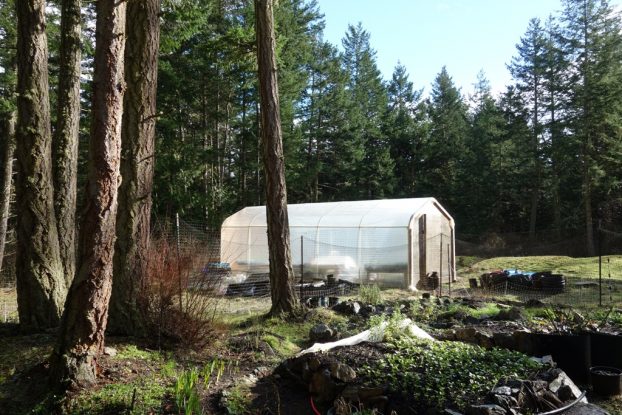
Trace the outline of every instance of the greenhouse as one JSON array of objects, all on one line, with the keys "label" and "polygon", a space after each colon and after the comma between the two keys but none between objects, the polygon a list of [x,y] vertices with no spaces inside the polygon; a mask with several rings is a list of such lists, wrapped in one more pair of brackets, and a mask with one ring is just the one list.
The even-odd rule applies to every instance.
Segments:
[{"label": "greenhouse", "polygon": [[[399,287],[415,290],[434,273],[446,281],[455,277],[455,255],[454,220],[435,198],[417,198],[300,204],[288,204],[292,260],[297,277],[306,282],[326,279],[330,274],[336,279],[359,284],[377,283],[386,287]],[[263,205],[245,208],[225,219],[221,229],[221,261],[229,264],[233,274],[239,278],[268,272],[268,255],[266,209]]]}]

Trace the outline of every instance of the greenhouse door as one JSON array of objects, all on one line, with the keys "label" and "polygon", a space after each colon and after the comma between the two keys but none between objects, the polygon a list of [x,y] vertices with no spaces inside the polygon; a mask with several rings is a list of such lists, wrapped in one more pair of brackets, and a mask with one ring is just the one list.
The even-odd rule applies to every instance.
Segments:
[{"label": "greenhouse door", "polygon": [[426,275],[426,266],[427,262],[426,249],[426,215],[424,214],[419,218],[419,222],[418,226],[419,230],[418,240],[419,250],[419,281],[422,281]]}]

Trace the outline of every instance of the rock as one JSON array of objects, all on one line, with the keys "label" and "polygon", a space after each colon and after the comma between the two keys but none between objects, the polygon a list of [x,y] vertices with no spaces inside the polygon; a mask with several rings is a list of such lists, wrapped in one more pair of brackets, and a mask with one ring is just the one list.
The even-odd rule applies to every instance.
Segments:
[{"label": "rock", "polygon": [[480,405],[472,406],[467,409],[467,415],[506,415],[506,410],[498,405],[492,404],[487,404],[485,405]]},{"label": "rock", "polygon": [[487,349],[491,349],[494,345],[493,336],[490,334],[485,332],[479,331],[478,331],[476,335],[477,343],[478,345]]},{"label": "rock", "polygon": [[367,305],[366,305],[361,308],[359,313],[363,316],[366,317],[376,313],[376,307],[370,304],[369,304]]},{"label": "rock", "polygon": [[458,313],[456,313],[456,318],[463,320],[465,324],[473,325],[477,325],[481,323],[481,319],[469,315],[463,316],[465,317],[458,318]]},{"label": "rock", "polygon": [[518,408],[518,403],[516,399],[514,397],[506,395],[494,395],[493,399],[492,399],[494,403],[495,404],[507,410],[512,410],[510,409]]},{"label": "rock", "polygon": [[493,392],[496,395],[504,395],[511,396],[512,394],[512,388],[511,388],[508,386],[502,386],[494,389]]},{"label": "rock", "polygon": [[497,314],[496,319],[499,320],[515,321],[524,320],[525,316],[521,308],[514,306],[508,309],[503,309]]},{"label": "rock", "polygon": [[344,302],[339,303],[332,308],[334,311],[340,313],[348,315],[355,315],[359,313],[361,308],[360,304],[357,302],[348,301],[344,301]]},{"label": "rock", "polygon": [[276,355],[276,353],[268,343],[264,341],[262,341],[258,343],[258,349],[266,356],[272,357]]},{"label": "rock", "polygon": [[[556,394],[562,401],[577,399],[581,396],[581,391],[574,383],[566,374],[566,373],[559,369],[554,369],[558,374],[556,378],[549,383],[548,387],[550,391]],[[559,391],[564,388],[562,393],[566,399],[561,399],[563,398],[559,395]],[[585,397],[583,402],[587,403]]]},{"label": "rock", "polygon": [[262,378],[266,376],[270,375],[271,371],[268,367],[262,366],[255,368],[252,373],[257,376],[257,377]]},{"label": "rock", "polygon": [[258,377],[252,373],[242,377],[241,382],[244,385],[249,387],[253,387],[257,382],[258,381]]},{"label": "rock", "polygon": [[551,355],[546,355],[540,358],[536,357],[531,357],[531,359],[543,365],[547,365],[551,367],[555,367],[555,363]]},{"label": "rock", "polygon": [[117,351],[115,348],[111,347],[105,347],[104,350],[104,355],[106,355],[112,357],[116,356],[117,355]]},{"label": "rock", "polygon": [[573,400],[578,398],[575,396],[575,391],[573,391],[573,388],[569,385],[562,385],[557,392],[557,397],[563,402]]},{"label": "rock", "polygon": [[500,332],[494,332],[493,335],[493,341],[496,347],[505,348],[505,349],[514,350],[516,346],[515,340],[512,334],[508,333]]},{"label": "rock", "polygon": [[308,362],[308,366],[311,371],[317,371],[319,368],[321,364],[321,362],[317,357],[313,356],[314,357],[309,358]]},{"label": "rock", "polygon": [[333,402],[338,394],[338,388],[334,381],[332,380],[330,371],[327,369],[313,373],[309,386],[309,391],[315,398],[317,402],[324,403]]},{"label": "rock", "polygon": [[345,382],[350,382],[356,378],[356,372],[349,366],[345,364],[338,362],[332,362],[329,367],[332,377],[340,381]]},{"label": "rock", "polygon": [[460,327],[455,330],[456,334],[456,340],[457,340],[469,343],[475,343],[476,341],[477,330],[475,328],[471,327]]},{"label": "rock", "polygon": [[334,340],[335,333],[328,325],[324,324],[318,324],[311,328],[309,333],[309,337],[312,342],[317,342],[321,343],[328,342]]}]

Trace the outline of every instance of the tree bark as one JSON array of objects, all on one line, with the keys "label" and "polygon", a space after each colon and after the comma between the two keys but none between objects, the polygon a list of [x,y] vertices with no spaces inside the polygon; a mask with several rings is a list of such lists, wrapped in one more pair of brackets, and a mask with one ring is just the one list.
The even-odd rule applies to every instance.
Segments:
[{"label": "tree bark", "polygon": [[75,274],[75,261],[76,225],[75,221],[76,209],[78,153],[80,110],[81,39],[81,0],[63,0],[61,4],[61,25],[60,66],[57,111],[57,120],[53,145],[54,195],[54,201],[58,232],[60,253],[66,283],[69,287]]},{"label": "tree bark", "polygon": [[50,359],[52,383],[60,389],[92,383],[96,378],[97,361],[103,350],[109,303],[112,287],[112,279],[118,187],[120,183],[121,131],[123,109],[124,81],[124,58],[126,3],[115,0],[100,0],[95,3],[97,13],[95,62],[93,83],[92,122],[89,152],[89,164],[85,211],[80,232],[79,257],[78,271],[69,291],[56,347]]},{"label": "tree bark", "polygon": [[124,101],[121,171],[123,181],[119,189],[119,205],[117,217],[117,239],[115,251],[113,288],[110,309],[109,330],[116,333],[140,335],[144,334],[144,327],[137,302],[143,283],[150,238],[150,221],[152,202],[151,194],[153,185],[157,79],[159,38],[160,30],[159,22],[160,0],[129,0],[127,7],[127,37],[125,53],[125,71],[127,86]]},{"label": "tree bark", "polygon": [[2,148],[2,168],[0,202],[0,271],[2,270],[3,264],[8,226],[8,220],[10,212],[10,204],[12,192],[13,161],[15,150],[15,114],[12,112],[4,122],[4,142]]},{"label": "tree bark", "polygon": [[16,266],[19,321],[23,330],[32,331],[58,326],[67,290],[60,258],[57,227],[54,209],[53,181],[52,177],[50,115],[48,85],[48,56],[44,0],[24,0],[16,2],[18,28],[17,51],[18,74],[17,97],[18,117],[16,135],[16,156],[18,173],[16,187],[18,217],[17,226],[17,259]]},{"label": "tree bark", "polygon": [[294,273],[291,261],[290,240],[287,206],[287,197],[280,114],[275,49],[275,41],[273,11],[273,0],[255,0],[256,30],[261,110],[261,135],[262,155],[265,174],[267,227],[268,235],[270,279],[272,305],[270,315],[290,313],[297,307],[297,296],[293,286]]}]

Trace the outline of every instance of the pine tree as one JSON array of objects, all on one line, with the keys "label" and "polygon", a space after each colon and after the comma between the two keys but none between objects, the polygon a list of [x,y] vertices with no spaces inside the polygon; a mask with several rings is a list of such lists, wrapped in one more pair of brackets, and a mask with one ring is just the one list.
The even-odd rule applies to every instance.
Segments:
[{"label": "pine tree", "polygon": [[570,64],[568,75],[572,86],[568,110],[570,115],[569,126],[572,131],[577,147],[580,160],[580,169],[582,176],[582,201],[586,240],[586,250],[589,255],[595,254],[594,232],[594,215],[604,197],[618,187],[620,167],[622,156],[621,118],[622,112],[622,30],[619,14],[614,12],[606,0],[565,0],[563,15],[565,51]]},{"label": "pine tree", "polygon": [[388,108],[384,123],[383,130],[389,139],[391,146],[391,156],[395,164],[396,189],[394,195],[402,197],[413,197],[418,189],[418,182],[421,171],[420,161],[418,157],[418,152],[425,137],[425,131],[423,119],[424,107],[421,100],[422,90],[414,90],[413,84],[410,80],[405,67],[398,62],[388,86]]},{"label": "pine tree", "polygon": [[339,153],[351,162],[352,169],[349,173],[354,181],[351,197],[371,199],[383,197],[392,192],[395,179],[393,175],[394,164],[390,156],[390,146],[382,130],[382,118],[386,111],[387,99],[387,92],[377,67],[375,53],[370,44],[370,35],[359,23],[356,27],[350,25],[342,42],[344,47],[343,64],[349,75],[348,89],[349,93],[349,135],[343,138],[349,141],[344,147],[349,150],[349,153]]},{"label": "pine tree", "polygon": [[59,249],[59,243],[54,206],[54,194],[51,159],[52,145],[49,98],[47,37],[45,31],[45,0],[25,0],[17,2],[17,97],[16,157],[19,174],[16,184],[17,208],[19,212],[17,228],[17,282],[18,308],[20,324],[25,330],[39,330],[58,326],[67,290]]},{"label": "pine tree", "polygon": [[423,172],[422,195],[436,197],[458,215],[460,214],[459,205],[460,194],[469,190],[459,183],[460,171],[465,153],[465,142],[468,132],[468,120],[467,109],[460,92],[454,84],[445,67],[443,67],[433,83],[428,110],[431,123],[429,138],[425,145],[425,150],[423,156]]},{"label": "pine tree", "polygon": [[60,68],[57,101],[56,123],[53,144],[54,202],[58,229],[60,253],[66,284],[70,285],[75,273],[76,206],[77,192],[78,149],[80,126],[80,96],[81,52],[81,0],[62,0],[61,5],[61,25],[59,59]]},{"label": "pine tree", "polygon": [[493,149],[501,140],[505,132],[505,123],[502,112],[492,96],[490,85],[483,71],[479,71],[474,92],[471,98],[472,110],[470,133],[466,136],[465,145],[465,155],[460,172],[460,181],[469,191],[460,195],[461,208],[465,213],[461,227],[467,232],[474,232],[486,230],[482,223],[490,224],[493,214],[492,210],[497,202],[497,183],[494,176],[493,166]]},{"label": "pine tree", "polygon": [[147,254],[150,242],[150,233],[154,160],[155,123],[157,115],[156,105],[158,54],[160,31],[159,20],[160,0],[129,0],[127,7],[127,37],[125,51],[125,77],[127,86],[124,97],[122,136],[122,148],[121,173],[123,180],[119,189],[119,202],[117,222],[117,238],[115,248],[114,278],[110,309],[109,330],[127,335],[139,336],[144,333],[145,321],[139,310],[139,295],[144,286],[147,264]]},{"label": "pine tree", "polygon": [[270,276],[270,284],[272,304],[270,315],[279,315],[293,312],[299,303],[293,287],[294,274],[291,260],[290,237],[287,208],[287,192],[286,188],[280,114],[274,27],[273,0],[255,0],[258,69],[261,101],[262,152],[266,186],[266,210],[269,252]]},{"label": "pine tree", "polygon": [[121,129],[124,89],[117,86],[124,84],[124,59],[126,3],[113,0],[99,0],[97,4],[97,35],[93,81],[94,85],[92,110],[93,122],[89,152],[89,184],[86,195],[87,203],[81,228],[78,270],[68,293],[57,343],[50,359],[50,380],[55,387],[62,389],[91,384],[96,381],[98,361],[104,349],[104,335],[107,323],[109,301],[112,288],[112,279],[117,201],[117,190],[120,183]]},{"label": "pine tree", "polygon": [[544,93],[543,89],[545,72],[545,54],[546,37],[539,19],[531,19],[526,32],[517,46],[518,56],[514,57],[508,67],[513,77],[517,81],[518,89],[524,96],[531,114],[532,144],[530,151],[532,158],[531,164],[532,168],[533,184],[531,188],[531,200],[529,228],[530,237],[535,239],[538,207],[540,196],[542,178],[543,174],[542,167],[541,145],[543,128],[541,119],[543,111],[542,101]]}]

